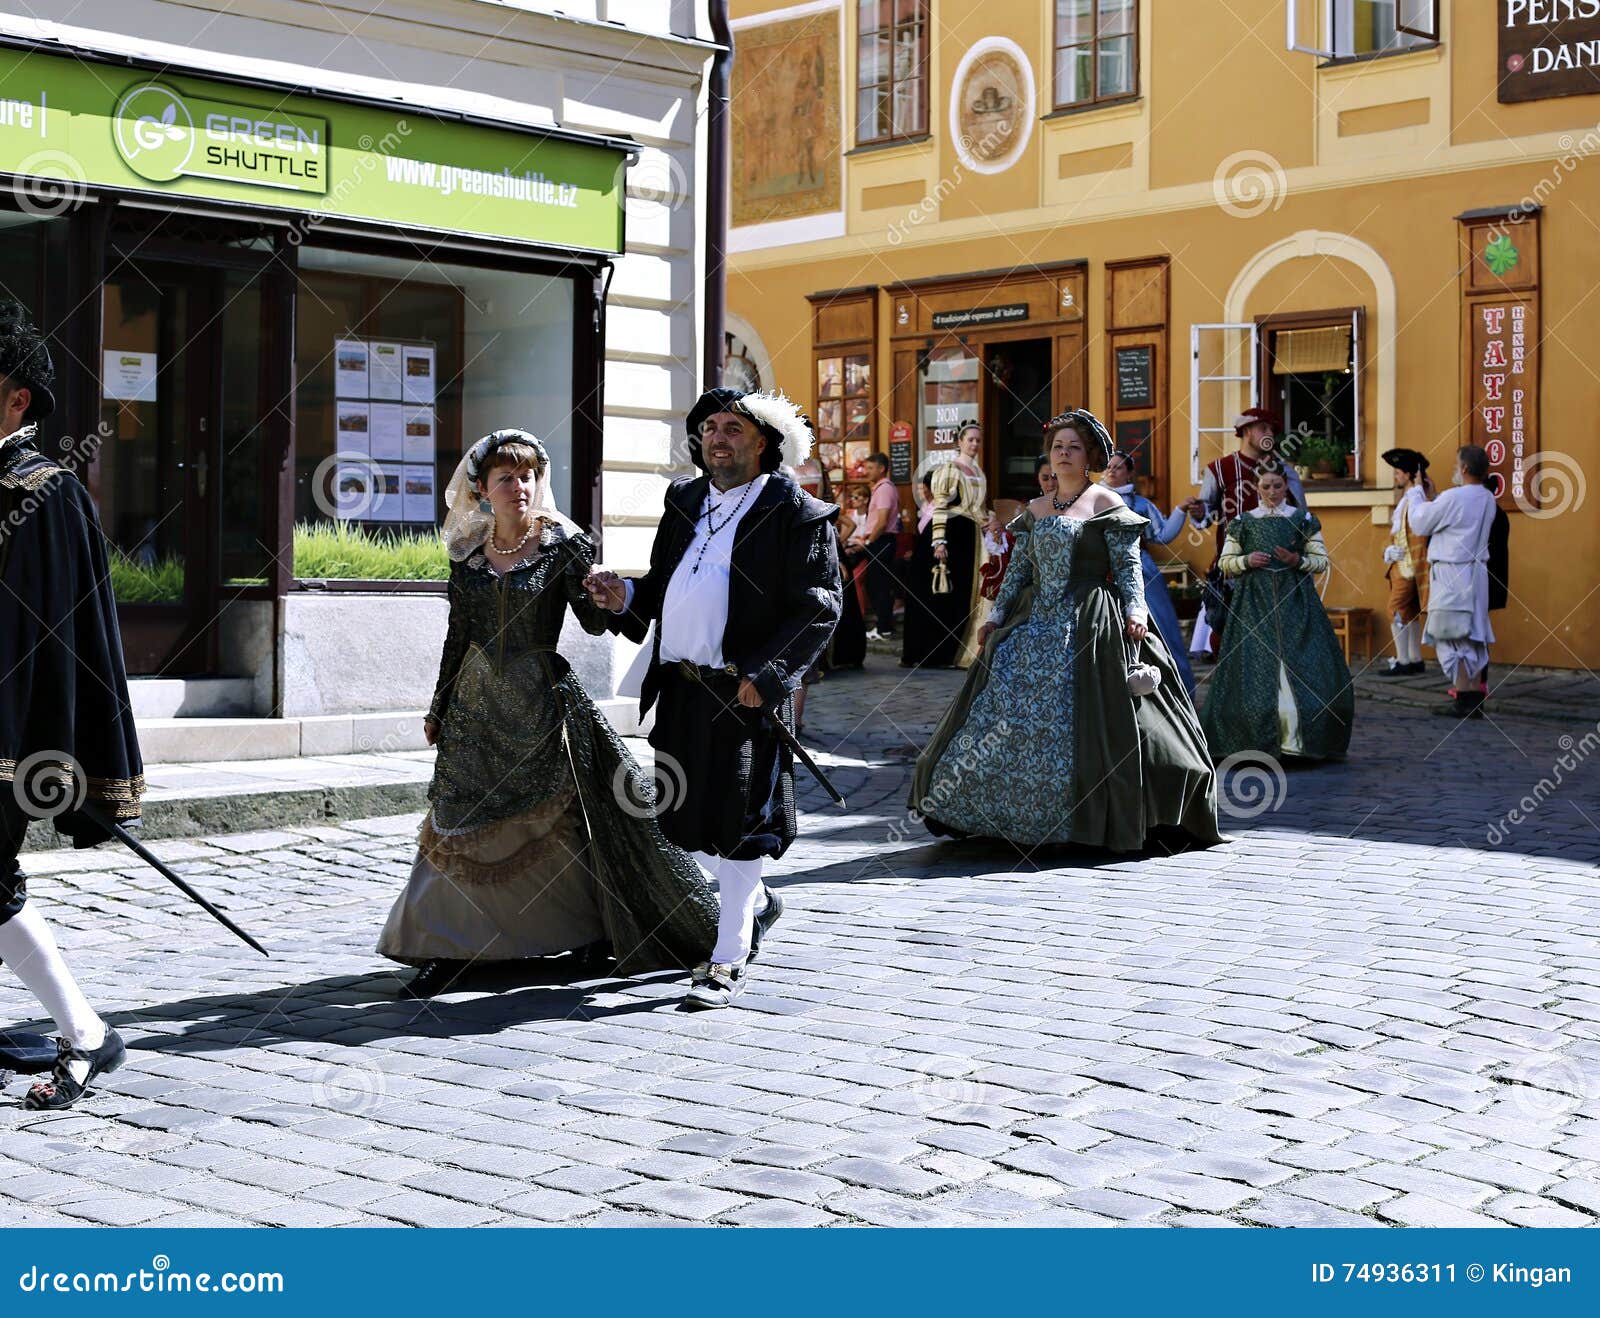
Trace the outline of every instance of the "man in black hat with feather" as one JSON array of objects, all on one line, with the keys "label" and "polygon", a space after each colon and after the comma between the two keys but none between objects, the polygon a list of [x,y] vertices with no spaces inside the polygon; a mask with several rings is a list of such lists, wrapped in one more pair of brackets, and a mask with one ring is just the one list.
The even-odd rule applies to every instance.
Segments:
[{"label": "man in black hat with feather", "polygon": [[20,305],[0,303],[0,957],[53,1017],[61,1036],[52,1076],[31,1088],[25,1101],[28,1108],[53,1110],[72,1106],[102,1072],[113,1070],[124,1060],[124,1041],[89,1007],[47,927],[28,897],[18,861],[30,818],[47,817],[80,848],[108,840],[108,833],[79,810],[85,803],[118,822],[138,818],[143,778],[103,537],[91,496],[78,479],[39,451],[36,426],[54,410],[54,372],[48,348]]},{"label": "man in black hat with feather", "polygon": [[718,941],[707,962],[696,968],[686,1007],[725,1007],[743,990],[762,937],[782,912],[781,899],[762,882],[763,859],[781,857],[797,836],[793,756],[767,721],[772,714],[793,731],[793,693],[830,638],[842,610],[842,591],[834,527],[839,508],[808,495],[780,466],[796,467],[809,456],[812,434],[798,408],[782,395],[715,388],[703,395],[688,415],[689,453],[704,475],[675,480],[667,493],[646,576],[626,581],[611,572],[595,573],[586,582],[596,602],[616,614],[615,629],[640,642],[655,623],[654,661],[643,682],[640,715],[657,708],[650,741],[656,751],[659,825],[670,840],[689,851],[718,881],[721,903]]}]

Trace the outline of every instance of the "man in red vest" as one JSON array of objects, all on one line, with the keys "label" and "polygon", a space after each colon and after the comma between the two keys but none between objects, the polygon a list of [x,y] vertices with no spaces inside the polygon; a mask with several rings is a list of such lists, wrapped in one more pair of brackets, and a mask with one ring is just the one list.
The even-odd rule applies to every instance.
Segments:
[{"label": "man in red vest", "polygon": [[[1200,493],[1183,504],[1198,529],[1216,525],[1214,561],[1206,579],[1205,606],[1196,620],[1190,655],[1207,659],[1218,653],[1230,589],[1217,566],[1229,523],[1257,507],[1259,498],[1254,475],[1261,460],[1275,451],[1282,426],[1281,417],[1270,408],[1254,406],[1234,419],[1234,429],[1241,448],[1212,461],[1205,469]],[[1289,503],[1305,509],[1306,501],[1302,483],[1292,467],[1285,465]]]}]

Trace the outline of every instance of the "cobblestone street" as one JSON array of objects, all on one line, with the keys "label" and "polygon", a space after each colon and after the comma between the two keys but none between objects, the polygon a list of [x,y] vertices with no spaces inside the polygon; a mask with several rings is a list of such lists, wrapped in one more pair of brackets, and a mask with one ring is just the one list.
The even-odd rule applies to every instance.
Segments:
[{"label": "cobblestone street", "polygon": [[[31,887],[94,1001],[129,1039],[129,1062],[77,1110],[52,1117],[20,1110],[17,1079],[0,1110],[0,1225],[833,1225],[1590,1225],[1600,1221],[1600,788],[1592,723],[1499,718],[1464,724],[1365,700],[1347,765],[1233,777],[1225,846],[1172,856],[1112,857],[933,842],[903,806],[911,759],[958,684],[954,673],[903,676],[877,655],[868,674],[836,673],[813,692],[807,739],[851,801],[841,813],[807,783],[801,841],[775,872],[789,905],[738,1008],[695,1016],[676,1011],[684,977],[569,982],[556,961],[541,973],[475,978],[470,990],[422,1005],[394,998],[399,979],[372,946],[410,862],[416,815],[156,846],[274,952],[260,961],[117,850],[28,856]],[[0,1021],[19,1023],[37,1008],[0,970]]]}]

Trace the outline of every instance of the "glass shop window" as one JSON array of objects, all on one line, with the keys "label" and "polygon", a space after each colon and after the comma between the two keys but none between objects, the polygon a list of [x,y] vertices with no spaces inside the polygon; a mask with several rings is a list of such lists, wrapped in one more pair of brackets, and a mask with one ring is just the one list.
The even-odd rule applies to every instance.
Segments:
[{"label": "glass shop window", "polygon": [[553,497],[561,510],[570,508],[574,292],[570,279],[308,248],[300,256],[297,332],[297,432],[295,486],[295,576],[302,578],[341,576],[383,579],[443,578],[448,572],[436,532],[444,517],[444,490],[466,447],[491,430],[516,427],[536,434],[551,455]]}]

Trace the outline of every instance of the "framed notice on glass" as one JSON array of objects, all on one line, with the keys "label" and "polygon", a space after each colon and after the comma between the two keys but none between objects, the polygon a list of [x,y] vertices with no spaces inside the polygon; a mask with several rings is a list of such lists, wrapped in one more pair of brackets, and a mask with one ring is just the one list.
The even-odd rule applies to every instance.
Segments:
[{"label": "framed notice on glass", "polygon": [[399,402],[402,396],[402,351],[400,343],[374,341],[369,346],[368,376],[369,380],[369,396],[374,400]]},{"label": "framed notice on glass", "polygon": [[340,399],[336,407],[336,423],[337,427],[336,450],[342,454],[371,455],[369,404],[364,401],[351,401]]},{"label": "framed notice on glass", "polygon": [[373,402],[369,406],[371,437],[371,454],[376,460],[400,461],[404,454],[404,408],[399,403]]},{"label": "framed notice on glass", "polygon": [[367,515],[369,521],[400,522],[405,520],[404,513],[402,483],[402,469],[398,464],[372,464],[371,470],[377,495],[372,508]]},{"label": "framed notice on glass", "polygon": [[404,407],[403,412],[403,460],[408,463],[433,463],[435,459],[435,435],[434,412],[433,407]]},{"label": "framed notice on glass", "polygon": [[408,464],[402,468],[402,482],[404,522],[433,522],[435,514],[434,481],[434,467]]},{"label": "framed notice on glass", "polygon": [[369,345],[363,340],[341,339],[334,342],[336,397],[340,399],[366,400],[369,395]]},{"label": "framed notice on glass", "polygon": [[402,350],[402,400],[407,403],[432,405],[435,400],[435,370],[436,356],[434,347],[406,345]]}]

